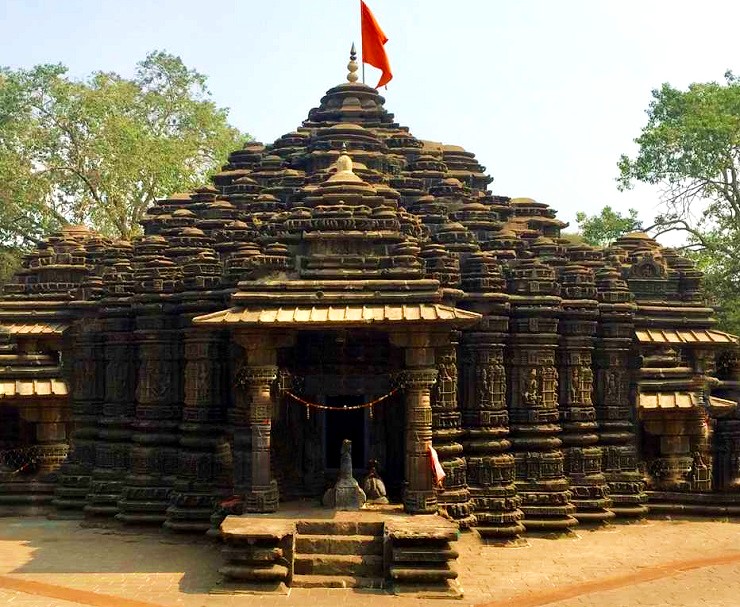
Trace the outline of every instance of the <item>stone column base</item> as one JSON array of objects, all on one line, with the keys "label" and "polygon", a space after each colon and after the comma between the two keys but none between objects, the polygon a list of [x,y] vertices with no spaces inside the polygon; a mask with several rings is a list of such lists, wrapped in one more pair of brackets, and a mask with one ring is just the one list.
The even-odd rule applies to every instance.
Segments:
[{"label": "stone column base", "polygon": [[278,508],[279,496],[277,483],[274,479],[268,487],[257,487],[253,488],[245,494],[244,501],[244,512],[259,513],[275,512]]},{"label": "stone column base", "polygon": [[438,504],[436,493],[432,490],[431,491],[411,490],[407,489],[404,493],[403,499],[404,511],[413,514],[433,514],[437,512]]}]

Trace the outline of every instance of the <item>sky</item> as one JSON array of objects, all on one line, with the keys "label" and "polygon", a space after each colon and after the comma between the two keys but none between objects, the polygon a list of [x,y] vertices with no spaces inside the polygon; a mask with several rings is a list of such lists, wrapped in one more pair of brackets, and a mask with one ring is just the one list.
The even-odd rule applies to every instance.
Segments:
[{"label": "sky", "polygon": [[[721,81],[726,70],[740,71],[740,48],[737,35],[740,5],[736,0],[669,1],[655,0],[366,0],[389,39],[386,48],[395,76],[383,93],[387,108],[418,138],[459,145],[474,153],[495,180],[491,186],[494,194],[532,198],[558,209],[558,217],[574,225],[577,211],[595,214],[606,204],[623,212],[634,207],[648,224],[659,207],[659,190],[644,185],[622,194],[616,186],[618,156],[637,152],[634,140],[646,122],[652,90],[667,82],[682,89],[692,82]],[[115,71],[127,77],[151,50],[164,50],[180,56],[186,65],[208,76],[208,86],[217,105],[229,108],[230,123],[261,141],[271,142],[300,125],[328,88],[345,81],[350,44],[360,41],[359,0],[222,0],[216,3],[199,0],[0,0],[0,65],[21,69],[41,63],[64,63],[74,77],[83,78],[95,70]],[[380,72],[369,66],[366,71],[367,84],[376,84]]]}]

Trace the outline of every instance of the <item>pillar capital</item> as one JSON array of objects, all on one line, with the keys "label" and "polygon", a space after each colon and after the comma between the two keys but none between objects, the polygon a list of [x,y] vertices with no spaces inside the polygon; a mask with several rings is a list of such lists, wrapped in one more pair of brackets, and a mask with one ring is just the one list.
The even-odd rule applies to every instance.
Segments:
[{"label": "pillar capital", "polygon": [[436,382],[438,373],[437,369],[433,368],[423,368],[421,369],[408,369],[403,371],[402,376],[402,381],[405,388],[411,390],[415,390],[428,389]]},{"label": "pillar capital", "polygon": [[278,374],[278,367],[273,365],[250,365],[246,364],[240,368],[237,375],[237,384],[243,387],[268,385],[276,379]]}]

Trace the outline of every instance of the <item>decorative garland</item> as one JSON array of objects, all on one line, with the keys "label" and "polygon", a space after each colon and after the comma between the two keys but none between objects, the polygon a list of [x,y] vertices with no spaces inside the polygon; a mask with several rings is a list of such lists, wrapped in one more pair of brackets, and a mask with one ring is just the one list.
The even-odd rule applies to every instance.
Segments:
[{"label": "decorative garland", "polygon": [[306,407],[306,418],[310,419],[310,409],[313,408],[321,410],[338,411],[343,411],[358,410],[366,408],[370,408],[370,416],[372,419],[373,413],[373,407],[377,404],[387,399],[399,391],[400,387],[397,386],[386,394],[366,403],[359,405],[353,405],[340,407],[336,406],[330,406],[318,403],[314,403],[306,400],[300,397],[289,390],[284,390],[283,393],[289,396]]}]

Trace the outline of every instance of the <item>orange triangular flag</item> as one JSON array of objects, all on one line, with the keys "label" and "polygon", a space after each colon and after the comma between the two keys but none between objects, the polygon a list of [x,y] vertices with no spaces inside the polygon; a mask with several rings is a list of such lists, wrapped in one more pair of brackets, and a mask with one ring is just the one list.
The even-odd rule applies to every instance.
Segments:
[{"label": "orange triangular flag", "polygon": [[385,51],[384,46],[388,39],[378,24],[374,16],[363,0],[361,0],[361,19],[362,41],[362,62],[373,66],[381,70],[382,74],[376,88],[378,88],[388,83],[393,77],[387,55]]}]

